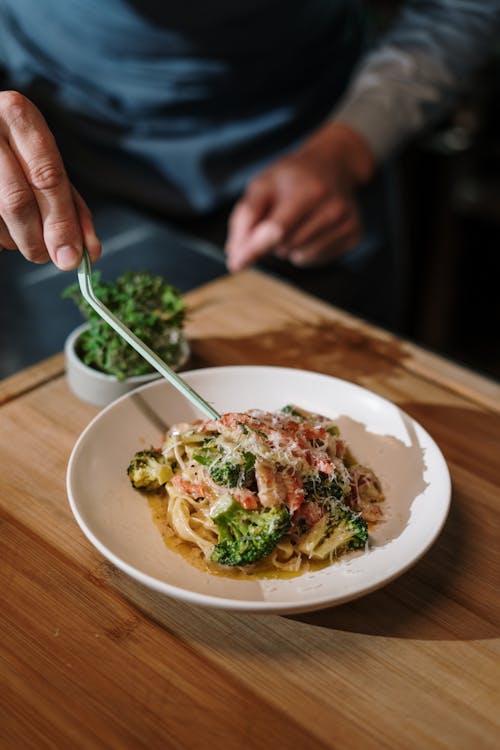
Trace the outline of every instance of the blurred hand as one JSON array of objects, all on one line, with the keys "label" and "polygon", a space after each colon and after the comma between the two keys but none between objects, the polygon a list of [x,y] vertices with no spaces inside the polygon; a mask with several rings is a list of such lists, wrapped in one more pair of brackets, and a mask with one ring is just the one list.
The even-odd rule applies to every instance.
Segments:
[{"label": "blurred hand", "polygon": [[84,201],[69,181],[53,136],[39,110],[23,95],[14,91],[0,92],[0,249],[18,249],[27,259],[36,263],[44,263],[51,259],[61,270],[69,270],[76,267],[81,257],[83,244],[87,247],[92,262],[98,259],[101,252],[100,242],[96,236],[90,211]]},{"label": "blurred hand", "polygon": [[354,248],[360,239],[362,227],[355,195],[356,188],[371,177],[375,167],[374,158],[366,142],[346,125],[332,122],[324,126],[298,150],[275,163],[251,181],[244,195],[234,208],[230,218],[226,248],[228,269],[237,271],[255,262],[265,255],[271,252],[297,266],[319,266]]}]

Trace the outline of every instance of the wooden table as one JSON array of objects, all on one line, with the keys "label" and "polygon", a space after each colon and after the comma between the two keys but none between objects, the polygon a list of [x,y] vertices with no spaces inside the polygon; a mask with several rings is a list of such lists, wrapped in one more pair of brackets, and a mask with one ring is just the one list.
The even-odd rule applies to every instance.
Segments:
[{"label": "wooden table", "polygon": [[350,379],[390,399],[416,418],[438,442],[449,464],[453,483],[453,506],[443,534],[413,570],[379,591],[340,607],[294,616],[243,615],[199,608],[162,597],[142,587],[103,559],[83,536],[71,514],[65,492],[65,469],[74,441],[98,409],[79,402],[67,389],[60,355],[0,383],[0,579],[2,603],[0,609],[0,748],[23,748],[246,748],[442,748],[476,750],[500,747],[499,656],[500,604],[499,590],[500,386],[412,346],[253,270],[215,281],[187,295],[191,311],[188,330],[193,342],[195,365],[266,364],[299,367]]}]

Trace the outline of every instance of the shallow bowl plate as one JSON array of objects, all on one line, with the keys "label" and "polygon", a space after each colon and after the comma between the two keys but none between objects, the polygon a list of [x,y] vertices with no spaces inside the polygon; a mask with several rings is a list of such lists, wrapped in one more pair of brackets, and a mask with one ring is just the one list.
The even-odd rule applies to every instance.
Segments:
[{"label": "shallow bowl plate", "polygon": [[200,571],[164,545],[145,498],[130,486],[126,470],[132,456],[140,449],[159,445],[168,427],[179,421],[190,422],[203,416],[164,379],[127,394],[100,412],[81,434],[71,454],[67,474],[67,490],[72,512],[85,535],[106,558],[134,579],[162,594],[199,605],[251,612],[290,613],[317,609],[346,602],[379,588],[407,570],[429,549],[443,527],[450,505],[451,485],[447,465],[436,443],[418,423],[392,403],[363,388],[346,381],[321,374],[289,368],[249,366],[229,366],[182,373],[187,382],[221,413],[251,409],[276,410],[290,403],[335,419],[356,458],[372,468],[381,480],[386,497],[384,521],[372,530],[369,550],[348,555],[322,570],[289,579],[237,580]]}]

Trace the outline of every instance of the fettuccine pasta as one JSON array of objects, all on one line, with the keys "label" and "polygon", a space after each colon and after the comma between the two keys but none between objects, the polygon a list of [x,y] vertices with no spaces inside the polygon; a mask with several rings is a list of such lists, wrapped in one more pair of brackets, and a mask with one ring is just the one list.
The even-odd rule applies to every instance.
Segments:
[{"label": "fettuccine pasta", "polygon": [[296,575],[329,564],[349,551],[365,549],[368,543],[368,527],[382,520],[384,496],[379,481],[371,469],[357,463],[332,420],[293,406],[288,406],[279,412],[250,411],[224,414],[221,419],[174,425],[159,448],[137,452],[127,471],[134,487],[148,493],[154,513],[167,544],[183,554],[193,563],[214,573],[251,577],[275,577]]}]

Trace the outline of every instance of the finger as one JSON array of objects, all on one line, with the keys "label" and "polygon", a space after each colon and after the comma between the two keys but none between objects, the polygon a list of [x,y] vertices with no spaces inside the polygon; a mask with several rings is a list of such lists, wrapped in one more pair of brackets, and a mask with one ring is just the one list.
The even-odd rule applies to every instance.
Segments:
[{"label": "finger", "polygon": [[85,246],[89,254],[90,259],[92,263],[98,260],[101,255],[102,249],[101,243],[96,234],[91,212],[86,203],[73,185],[72,188],[72,193],[79,220]]},{"label": "finger", "polygon": [[0,217],[0,248],[8,250],[17,250],[16,245],[10,234],[4,221]]},{"label": "finger", "polygon": [[48,262],[49,256],[43,238],[41,219],[37,203],[18,161],[7,142],[4,138],[0,138],[0,214],[13,243],[28,260],[39,263]]},{"label": "finger", "polygon": [[280,226],[271,221],[266,220],[258,224],[253,231],[248,241],[238,247],[228,259],[228,266],[231,271],[238,271],[252,264],[265,255],[283,240],[283,232]]},{"label": "finger", "polygon": [[289,248],[285,245],[277,245],[273,251],[273,253],[277,258],[281,259],[285,259],[288,257],[289,253]]},{"label": "finger", "polygon": [[9,143],[20,163],[28,183],[31,187],[37,203],[42,223],[44,243],[50,256],[59,269],[67,270],[74,268],[80,261],[82,250],[82,236],[70,184],[54,139],[41,114],[29,101],[20,99],[9,111]]},{"label": "finger", "polygon": [[287,244],[291,247],[301,247],[308,244],[330,229],[336,227],[340,227],[353,211],[357,213],[352,201],[342,197],[333,197],[316,207],[306,215],[302,222],[287,236]]},{"label": "finger", "polygon": [[274,252],[279,245],[283,243],[294,229],[308,213],[314,204],[315,197],[311,194],[297,190],[281,193],[275,200],[275,204],[262,221],[255,226],[247,240],[236,248],[232,254],[229,265],[230,270],[239,270],[257,261],[270,252]]},{"label": "finger", "polygon": [[291,248],[287,259],[294,265],[301,267],[310,267],[319,266],[335,259],[353,249],[359,243],[361,235],[359,223],[348,220],[340,227],[326,233],[302,248]]},{"label": "finger", "polygon": [[305,251],[296,251],[289,256],[289,261],[294,265],[300,267],[321,267],[337,259],[351,251],[359,244],[360,236],[358,232],[352,232],[351,234],[347,234],[334,244],[330,244],[326,247],[322,246],[312,247]]},{"label": "finger", "polygon": [[230,255],[242,244],[246,241],[251,231],[255,226],[264,216],[269,209],[272,203],[272,192],[271,185],[258,181],[254,181],[249,186],[245,194],[232,211],[228,224],[228,238],[226,244],[226,252]]}]

